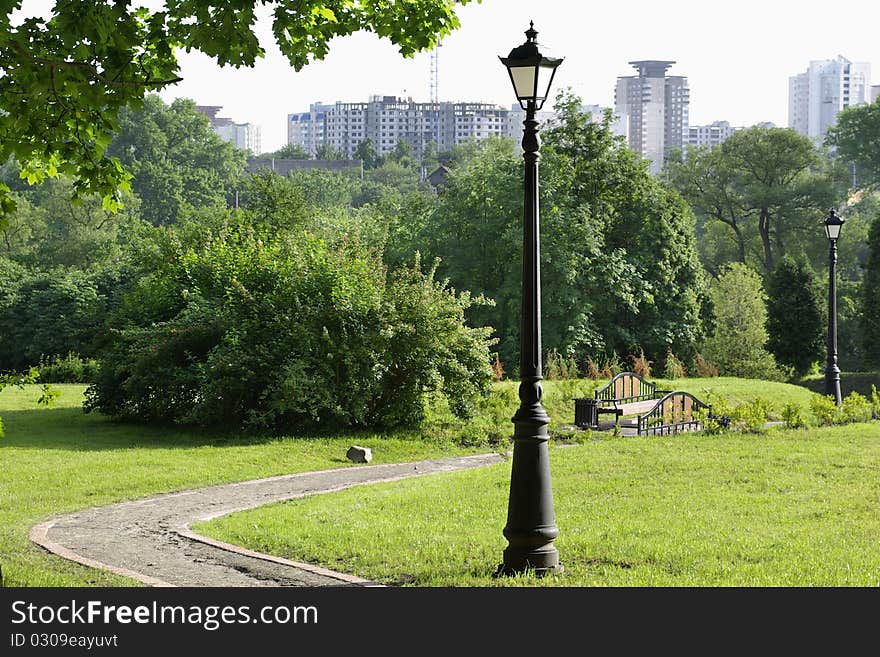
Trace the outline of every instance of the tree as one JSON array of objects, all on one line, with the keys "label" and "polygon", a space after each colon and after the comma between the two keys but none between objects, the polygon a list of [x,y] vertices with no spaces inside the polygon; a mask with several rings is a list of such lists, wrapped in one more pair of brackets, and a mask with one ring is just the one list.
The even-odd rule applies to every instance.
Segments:
[{"label": "tree", "polygon": [[31,268],[46,271],[59,267],[91,270],[110,260],[118,260],[121,256],[121,244],[131,238],[126,234],[137,221],[139,202],[135,199],[127,199],[125,210],[115,214],[103,209],[100,198],[93,196],[83,197],[77,204],[70,201],[72,182],[67,176],[45,182],[38,187],[17,195],[19,207],[9,215],[7,227],[0,231],[0,252],[12,259]]},{"label": "tree", "polygon": [[359,159],[363,162],[363,166],[365,170],[373,169],[382,164],[383,157],[379,156],[372,139],[366,138],[358,144],[354,154],[355,159]]},{"label": "tree", "polygon": [[805,375],[815,363],[820,360],[824,351],[825,323],[823,288],[811,266],[803,259],[796,260],[786,256],[779,263],[767,282],[768,304],[767,332],[769,336],[767,347],[780,364],[791,366],[798,375]]},{"label": "tree", "polygon": [[865,266],[861,292],[862,335],[865,357],[865,365],[872,369],[880,369],[880,214],[877,214],[871,226],[868,241],[870,254]]},{"label": "tree", "polygon": [[[664,172],[667,179],[689,202],[697,213],[708,219],[721,223],[729,229],[721,234],[728,236],[733,252],[724,259],[732,259],[742,263],[746,263],[747,223],[749,218],[738,198],[735,187],[735,174],[728,162],[719,149],[710,149],[703,147],[689,147],[686,158],[673,156],[668,163]],[[710,260],[706,263],[711,272],[714,262]],[[712,240],[713,245],[720,241],[720,237]]]},{"label": "tree", "polygon": [[408,141],[399,138],[393,150],[387,154],[386,159],[399,164],[405,167],[412,167],[414,162],[412,144]]},{"label": "tree", "polygon": [[195,110],[195,101],[176,98],[169,107],[157,95],[151,94],[145,98],[139,109],[122,109],[119,119],[120,130],[107,149],[107,155],[118,159],[133,175],[130,186],[141,200],[141,217],[155,225],[175,222],[183,204],[199,207],[225,205],[228,192],[244,171],[246,157],[244,152],[222,138],[213,131],[206,116]]},{"label": "tree", "polygon": [[[726,226],[738,261],[744,263],[753,262],[767,274],[773,271],[777,259],[791,250],[794,240],[811,240],[815,226],[840,193],[834,171],[818,171],[822,160],[810,139],[784,128],[765,128],[756,126],[736,132],[721,145],[712,149],[689,148],[684,159],[672,160],[664,173],[674,187],[688,200],[705,223],[720,222]],[[716,271],[723,262],[711,262],[706,265]]]},{"label": "tree", "polygon": [[96,329],[101,327],[106,311],[106,300],[100,293],[94,276],[81,271],[68,271],[58,270],[29,274],[8,265],[0,268],[0,275],[12,275],[13,279],[0,281],[0,286],[5,290],[0,302],[0,370],[9,369],[21,370],[38,364],[42,357],[65,356],[69,351],[85,356],[93,356],[95,347]]},{"label": "tree", "polygon": [[260,162],[266,162],[275,159],[283,159],[304,160],[311,159],[309,154],[300,144],[287,144],[276,151],[268,153],[264,153],[254,157],[253,159]]},{"label": "tree", "polygon": [[320,160],[339,160],[344,159],[344,154],[328,144],[321,144],[316,150],[315,159]]},{"label": "tree", "polygon": [[[459,26],[455,8],[471,0],[412,0],[405,2],[354,0],[242,0],[221,3],[169,2],[155,10],[132,6],[129,2],[95,2],[91,0],[72,0],[53,4],[51,17],[27,16],[15,26],[11,15],[22,5],[18,2],[5,2],[0,21],[0,162],[14,155],[31,184],[62,173],[77,179],[75,193],[97,193],[108,209],[118,208],[131,178],[119,160],[105,153],[125,106],[141,106],[146,92],[159,90],[180,80],[176,50],[199,50],[222,65],[251,66],[265,54],[255,31],[257,6],[270,5],[273,13],[272,30],[278,47],[297,71],[312,60],[326,57],[331,39],[366,29],[395,43],[404,57],[434,46],[438,40]],[[7,186],[0,186],[0,217],[14,208]]]},{"label": "tree", "polygon": [[781,377],[773,357],[765,348],[769,337],[766,328],[767,317],[766,296],[760,275],[743,263],[730,263],[724,267],[710,289],[715,319],[714,331],[703,344],[703,356],[717,367],[722,375],[750,378],[777,379]]},{"label": "tree", "polygon": [[880,111],[880,99],[872,103],[846,108],[838,114],[836,124],[829,129],[826,140],[829,145],[836,147],[838,156],[856,165],[860,180],[860,187],[875,187],[880,184]]},{"label": "tree", "polygon": [[[555,103],[561,120],[544,131],[541,174],[541,244],[543,348],[581,359],[613,351],[626,355],[638,345],[652,358],[664,358],[670,346],[675,354],[693,354],[702,332],[700,313],[705,288],[694,242],[693,215],[679,195],[654,181],[644,164],[611,131],[610,117],[595,125],[579,112],[580,100],[563,94]],[[475,308],[470,316],[476,325],[492,325],[499,338],[499,352],[503,363],[517,362],[519,346],[523,198],[522,157],[510,139],[487,139],[453,167],[448,180],[437,196],[436,207],[408,206],[414,213],[401,215],[386,251],[396,257],[415,250],[441,258],[441,271],[455,287],[494,299],[496,306]]]}]

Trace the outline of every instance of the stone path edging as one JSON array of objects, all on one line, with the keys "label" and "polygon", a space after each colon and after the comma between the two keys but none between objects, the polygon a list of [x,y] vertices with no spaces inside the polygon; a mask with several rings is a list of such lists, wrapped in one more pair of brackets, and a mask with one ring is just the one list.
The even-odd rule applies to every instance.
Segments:
[{"label": "stone path edging", "polygon": [[505,457],[495,453],[405,463],[347,467],[330,470],[285,475],[160,495],[138,500],[89,509],[55,518],[34,526],[29,534],[32,542],[63,558],[132,578],[151,586],[379,586],[373,582],[321,567],[267,555],[202,536],[190,530],[193,523],[264,505],[314,494],[327,493],[367,484],[394,481],[415,476],[480,467],[503,461]]},{"label": "stone path edging", "polygon": [[90,567],[104,570],[140,581],[148,585],[156,587],[173,587],[174,585],[125,568],[117,567],[85,557],[49,539],[49,532],[55,524],[55,519],[33,526],[28,536],[30,540],[50,552],[65,559]]}]

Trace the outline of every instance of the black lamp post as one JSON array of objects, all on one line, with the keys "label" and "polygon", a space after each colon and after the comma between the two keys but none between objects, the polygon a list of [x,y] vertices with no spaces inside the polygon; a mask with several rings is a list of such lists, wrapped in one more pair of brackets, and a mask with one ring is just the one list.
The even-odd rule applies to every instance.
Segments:
[{"label": "black lamp post", "polygon": [[520,406],[514,417],[514,443],[507,523],[503,533],[509,542],[497,574],[514,574],[529,570],[542,574],[559,569],[558,552],[553,543],[558,534],[553,505],[550,475],[547,428],[549,417],[541,404],[542,390],[542,366],[538,168],[540,142],[535,114],[545,103],[556,69],[562,60],[541,55],[536,41],[537,33],[531,24],[524,44],[512,50],[507,58],[500,58],[508,70],[519,103],[526,112],[525,127],[522,145],[525,159],[522,307],[520,353]]},{"label": "black lamp post", "polygon": [[829,308],[827,350],[827,363],[825,371],[825,394],[833,397],[837,405],[841,405],[842,399],[840,384],[840,370],[838,366],[837,337],[837,305],[836,282],[837,244],[843,224],[845,220],[835,215],[835,210],[831,209],[829,215],[824,222],[824,229],[830,244],[829,267]]}]

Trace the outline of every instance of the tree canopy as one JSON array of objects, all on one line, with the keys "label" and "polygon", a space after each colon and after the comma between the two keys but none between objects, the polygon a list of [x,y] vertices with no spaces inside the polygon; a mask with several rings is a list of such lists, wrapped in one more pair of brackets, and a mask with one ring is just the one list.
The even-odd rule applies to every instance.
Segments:
[{"label": "tree canopy", "polygon": [[735,262],[724,266],[718,278],[714,280],[710,290],[715,317],[714,331],[703,344],[703,355],[725,376],[772,379],[781,378],[775,359],[765,348],[768,340],[766,296],[760,275],[745,264]]},{"label": "tree canopy", "polygon": [[226,195],[245,169],[245,153],[220,137],[210,126],[207,118],[195,109],[195,102],[188,99],[175,99],[169,107],[158,95],[149,94],[138,109],[125,108],[120,112],[119,121],[120,128],[107,150],[107,155],[117,158],[133,176],[131,183],[132,189],[142,201],[141,217],[153,224],[170,223],[176,220],[182,206],[186,204],[196,207],[226,204]]},{"label": "tree canopy", "polygon": [[774,270],[776,262],[800,235],[810,234],[839,194],[834,175],[819,169],[822,161],[817,150],[808,138],[786,128],[766,128],[757,126],[738,131],[720,146],[710,149],[697,147],[689,148],[685,158],[670,163],[666,170],[667,178],[703,218],[702,228],[712,236],[705,244],[715,249],[715,253],[702,252],[708,270],[717,272],[726,261],[753,263],[768,274]]},{"label": "tree canopy", "polygon": [[839,157],[856,165],[862,187],[875,187],[880,185],[880,99],[872,103],[848,108],[838,115],[836,124],[829,129],[827,140],[829,144],[836,147]]},{"label": "tree canopy", "polygon": [[[701,307],[706,292],[694,242],[693,215],[680,196],[651,177],[645,164],[611,133],[610,116],[597,125],[579,111],[580,99],[562,93],[555,104],[560,118],[544,131],[541,172],[541,247],[543,345],[568,357],[595,359],[614,351],[625,356],[640,347],[652,358],[664,358],[669,349],[686,357],[695,355],[695,346],[702,334]],[[470,317],[477,325],[493,325],[499,338],[498,350],[503,363],[517,362],[519,346],[523,198],[522,159],[511,139],[489,139],[476,146],[473,154],[452,165],[449,178],[438,194],[435,208],[408,206],[390,240],[386,251],[405,254],[417,249],[441,260],[441,271],[455,287],[494,299],[496,305],[472,309]]]},{"label": "tree canopy", "polygon": [[873,368],[880,368],[880,214],[878,214],[871,227],[868,242],[870,250],[870,256],[865,266],[865,275],[862,287],[861,309],[862,313],[862,332],[866,364]]},{"label": "tree canopy", "polygon": [[[471,0],[232,0],[220,3],[205,3],[192,0],[172,0],[155,10],[133,6],[130,1],[65,0],[55,3],[50,17],[26,16],[15,24],[12,14],[22,3],[9,0],[0,3],[0,162],[13,155],[22,165],[22,173],[31,184],[64,172],[76,180],[75,194],[97,193],[107,209],[119,208],[131,176],[119,160],[105,153],[125,106],[141,106],[147,91],[157,91],[180,80],[177,50],[199,50],[222,65],[251,66],[265,53],[255,33],[257,6],[269,6],[273,17],[272,29],[277,45],[296,70],[327,55],[331,39],[364,30],[393,41],[405,57],[432,46],[459,25],[455,9]],[[0,218],[15,207],[7,185],[0,185]]]},{"label": "tree canopy", "polygon": [[815,363],[820,361],[824,352],[825,324],[825,311],[823,289],[815,273],[806,261],[785,256],[780,261],[767,281],[768,313],[766,328],[769,336],[767,347],[780,364],[793,367],[797,375],[805,375]]}]

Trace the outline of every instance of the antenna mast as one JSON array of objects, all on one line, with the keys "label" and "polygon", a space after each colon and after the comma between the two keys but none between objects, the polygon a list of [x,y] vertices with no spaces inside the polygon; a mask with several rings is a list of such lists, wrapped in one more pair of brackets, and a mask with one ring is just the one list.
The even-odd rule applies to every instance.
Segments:
[{"label": "antenna mast", "polygon": [[438,42],[430,54],[430,99],[432,103],[437,103],[439,100],[439,50],[443,43],[439,41]]},{"label": "antenna mast", "polygon": [[439,103],[439,50],[443,43],[439,40],[430,54],[430,100],[432,104],[432,113],[434,117],[434,126],[433,135],[434,147],[438,153],[440,149],[441,125],[441,113]]}]

